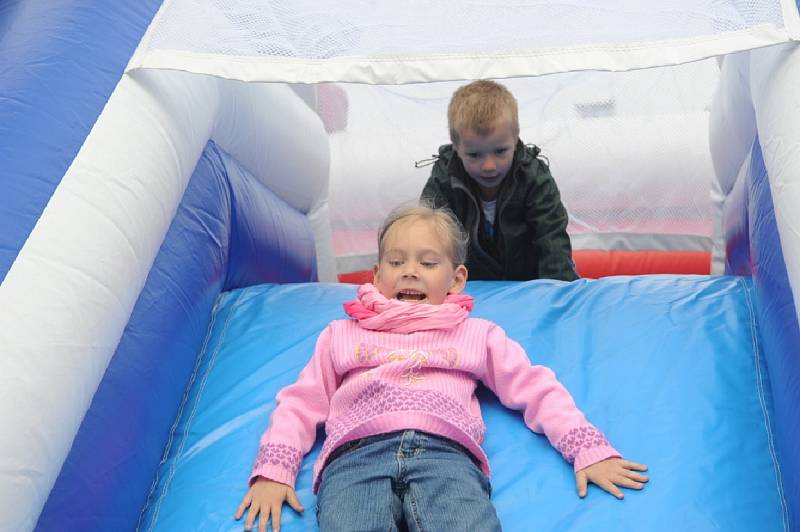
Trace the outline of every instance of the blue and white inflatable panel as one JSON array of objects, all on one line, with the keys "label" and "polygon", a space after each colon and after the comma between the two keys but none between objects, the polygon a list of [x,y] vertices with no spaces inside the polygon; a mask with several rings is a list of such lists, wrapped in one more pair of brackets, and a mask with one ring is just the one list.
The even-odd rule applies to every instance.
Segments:
[{"label": "blue and white inflatable panel", "polygon": [[[355,288],[325,283],[336,279],[328,178],[344,173],[335,158],[374,163],[376,151],[357,150],[323,122],[315,84],[331,80],[374,84],[462,79],[492,74],[515,76],[594,69],[639,69],[721,57],[715,100],[690,123],[708,125],[709,143],[697,151],[712,159],[726,276],[635,278],[574,283],[470,284],[480,314],[497,320],[528,348],[533,359],[553,366],[593,420],[630,456],[652,466],[653,483],[621,504],[597,492],[576,501],[569,471],[551,449],[486,395],[487,447],[495,469],[495,502],[508,527],[613,528],[617,525],[709,529],[800,530],[800,419],[795,410],[800,401],[800,209],[800,16],[792,0],[759,0],[751,19],[738,15],[742,2],[713,2],[711,19],[751,25],[709,40],[701,34],[641,47],[602,43],[550,53],[458,55],[434,53],[437,64],[354,55],[304,62],[295,58],[240,58],[162,47],[177,35],[217,45],[217,33],[204,34],[194,15],[223,13],[215,30],[226,32],[243,19],[226,15],[228,8],[253,6],[221,0],[9,1],[0,6],[0,530],[114,530],[218,527],[240,529],[229,517],[245,486],[248,467],[276,390],[291,380],[309,355],[313,338]],[[277,18],[296,6],[319,11],[315,2],[271,0]],[[639,6],[673,18],[683,7],[664,2]],[[604,152],[595,149],[584,174],[595,183]],[[149,38],[166,18],[176,23],[166,40]],[[250,363],[258,375],[251,390],[237,373]],[[307,37],[308,19],[290,17],[288,27]],[[311,503],[306,470],[300,478],[301,498]],[[209,519],[204,525],[192,520],[195,501]],[[348,27],[358,12],[349,17],[321,17]],[[288,526],[314,527],[310,514]],[[266,338],[275,350],[251,355]],[[711,475],[712,489],[698,489],[702,475]],[[228,43],[253,44],[235,31]],[[350,30],[334,33],[359,46]],[[181,507],[178,497],[203,492]],[[624,124],[649,123],[644,113]],[[242,335],[221,334],[223,322]],[[292,294],[309,299],[299,308]],[[370,124],[390,127],[370,114]],[[740,478],[756,488],[746,494]],[[695,15],[690,30],[704,26]]]}]

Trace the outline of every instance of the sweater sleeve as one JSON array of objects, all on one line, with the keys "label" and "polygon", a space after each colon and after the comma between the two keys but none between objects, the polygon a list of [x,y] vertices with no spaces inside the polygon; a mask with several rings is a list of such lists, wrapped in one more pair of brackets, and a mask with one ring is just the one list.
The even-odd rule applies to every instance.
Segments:
[{"label": "sweater sleeve", "polygon": [[544,433],[550,442],[577,471],[602,460],[621,456],[610,444],[599,430],[589,423],[583,413],[577,408],[573,399],[564,386],[559,382],[551,369],[540,365],[532,365],[525,352],[519,344],[507,337],[503,329],[495,325],[488,334],[486,372],[482,380],[497,396],[503,404],[509,408],[522,411],[525,423],[533,432]]},{"label": "sweater sleeve", "polygon": [[250,477],[251,485],[259,476],[294,487],[303,456],[310,450],[315,441],[317,425],[324,422],[328,416],[331,399],[340,382],[334,368],[330,351],[331,345],[331,329],[329,325],[320,335],[317,341],[313,357],[301,372],[296,382],[282,389],[277,395],[277,405],[272,415],[268,428],[262,435],[256,459]]}]

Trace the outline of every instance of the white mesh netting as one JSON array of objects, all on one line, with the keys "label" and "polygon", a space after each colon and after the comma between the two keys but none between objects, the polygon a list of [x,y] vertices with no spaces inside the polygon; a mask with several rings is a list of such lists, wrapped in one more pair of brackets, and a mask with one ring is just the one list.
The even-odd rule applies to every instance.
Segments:
[{"label": "white mesh netting", "polygon": [[396,2],[375,2],[364,0],[342,0],[332,3],[315,0],[166,0],[133,66],[174,66],[190,54],[196,70],[215,69],[227,77],[248,80],[312,82],[325,81],[388,83],[517,76],[583,69],[620,70],[687,61],[786,40],[796,22],[795,4],[782,0],[676,0],[659,2],[592,0],[553,2],[542,0],[435,0]]},{"label": "white mesh netting", "polygon": [[476,54],[488,51],[516,51],[540,48],[560,48],[607,43],[624,43],[705,36],[717,33],[744,30],[762,24],[782,26],[781,5],[777,0],[643,2],[639,0],[583,0],[579,2],[523,1],[438,1],[376,2],[369,0],[338,0],[335,5],[317,0],[215,0],[203,2],[192,0],[173,0],[168,2],[149,43],[150,47],[240,56],[259,55],[319,59],[352,56],[399,56],[465,53]]},{"label": "white mesh netting", "polygon": [[[520,106],[521,139],[542,147],[542,155],[547,157],[570,214],[570,233],[576,248],[659,249],[665,245],[641,240],[644,235],[688,235],[681,249],[709,249],[712,217],[709,194],[713,173],[708,143],[708,113],[719,73],[718,61],[712,59],[680,66],[621,73],[571,73],[503,81],[516,96]],[[449,142],[446,121],[446,106],[459,81],[395,86],[320,85],[318,102],[331,136],[331,206],[334,244],[342,272],[369,266],[376,249],[375,230],[385,213],[399,202],[417,199],[431,168],[414,168],[414,162],[434,155],[439,145]],[[613,243],[596,239],[591,235],[625,235]]]},{"label": "white mesh netting", "polygon": [[539,145],[549,162],[571,217],[569,229],[575,249],[711,249],[713,213],[710,197],[713,170],[709,148],[709,110],[719,78],[719,56],[796,39],[800,36],[797,8],[793,0],[677,0],[657,2],[597,0],[554,2],[539,0],[472,0],[385,2],[342,0],[332,3],[309,0],[166,0],[128,68],[169,68],[239,80],[295,83],[296,90],[320,116],[331,139],[330,214],[339,273],[370,267],[375,251],[375,230],[389,208],[417,198],[431,169],[414,167],[414,161],[428,158],[447,141],[446,106],[454,89],[467,79],[502,78],[519,100],[522,141]]}]

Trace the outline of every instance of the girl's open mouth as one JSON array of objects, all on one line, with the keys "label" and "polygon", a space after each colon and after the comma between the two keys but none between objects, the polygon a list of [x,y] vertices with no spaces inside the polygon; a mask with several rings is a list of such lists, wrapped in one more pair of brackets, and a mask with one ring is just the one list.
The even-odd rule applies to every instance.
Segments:
[{"label": "girl's open mouth", "polygon": [[416,290],[402,290],[397,293],[395,297],[399,300],[409,302],[420,302],[426,299],[426,293]]}]

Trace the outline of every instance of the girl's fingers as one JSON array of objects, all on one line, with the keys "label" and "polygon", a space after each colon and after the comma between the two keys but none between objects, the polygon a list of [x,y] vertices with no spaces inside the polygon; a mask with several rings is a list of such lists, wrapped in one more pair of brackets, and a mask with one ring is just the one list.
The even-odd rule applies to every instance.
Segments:
[{"label": "girl's fingers", "polygon": [[578,494],[581,498],[585,497],[587,492],[587,476],[585,472],[579,471],[576,475],[576,486]]},{"label": "girl's fingers", "polygon": [[645,471],[649,468],[645,465],[625,460],[621,460],[621,465],[627,469],[641,471]]},{"label": "girl's fingers", "polygon": [[639,490],[643,489],[644,485],[643,483],[637,482],[633,480],[626,477],[619,477],[613,481],[615,485],[624,487],[626,488]]},{"label": "girl's fingers", "polygon": [[609,480],[604,480],[597,483],[603,489],[614,496],[619,499],[623,499],[624,495],[617,487],[614,483]]},{"label": "girl's fingers", "polygon": [[236,520],[240,519],[244,512],[251,502],[251,493],[249,490],[243,499],[236,512],[234,516]]},{"label": "girl's fingers", "polygon": [[299,500],[296,495],[295,490],[289,490],[287,494],[287,502],[293,509],[299,513],[302,513],[304,510],[304,508]]},{"label": "girl's fingers", "polygon": [[[277,506],[273,506],[271,511],[272,513],[272,532],[280,532],[281,516],[281,510],[282,504],[278,504]],[[264,529],[259,532],[266,532],[266,524],[264,521]]]},{"label": "girl's fingers", "polygon": [[629,470],[626,470],[623,475],[627,478],[640,482],[645,483],[649,481],[649,476],[640,474]]},{"label": "girl's fingers", "polygon": [[260,509],[256,506],[251,507],[246,520],[244,529],[247,531],[251,531],[256,517],[259,513]]}]

